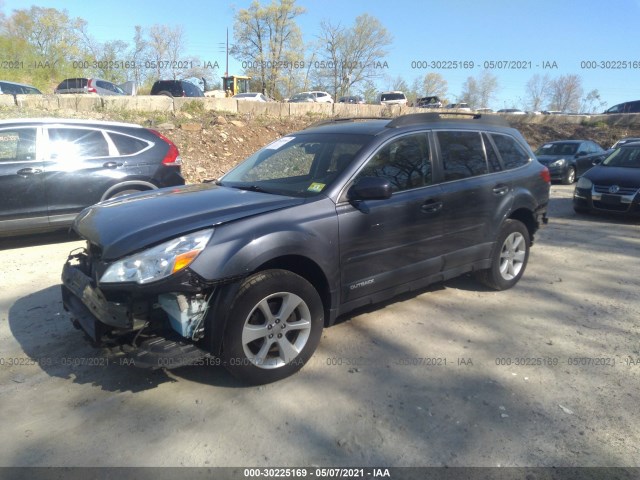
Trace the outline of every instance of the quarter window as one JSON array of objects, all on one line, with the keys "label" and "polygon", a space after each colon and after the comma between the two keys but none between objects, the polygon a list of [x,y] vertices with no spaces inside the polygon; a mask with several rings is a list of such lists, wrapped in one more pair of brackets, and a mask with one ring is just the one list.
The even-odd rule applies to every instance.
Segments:
[{"label": "quarter window", "polygon": [[137,153],[146,148],[149,144],[146,142],[137,138],[111,132],[110,131],[109,135],[114,143],[120,155],[132,155]]},{"label": "quarter window", "polygon": [[481,175],[488,173],[488,169],[480,134],[476,132],[450,131],[441,131],[437,133],[437,137],[440,148],[444,173],[444,181],[451,181]]},{"label": "quarter window", "polygon": [[426,134],[420,134],[408,135],[393,141],[384,146],[374,155],[360,172],[358,177],[371,176],[387,178],[390,182],[393,191],[402,191],[425,186],[432,183],[432,174],[428,144]]},{"label": "quarter window", "polygon": [[530,160],[529,156],[521,146],[511,136],[496,134],[492,134],[492,137],[500,155],[502,158],[505,169],[514,169],[526,165]]}]

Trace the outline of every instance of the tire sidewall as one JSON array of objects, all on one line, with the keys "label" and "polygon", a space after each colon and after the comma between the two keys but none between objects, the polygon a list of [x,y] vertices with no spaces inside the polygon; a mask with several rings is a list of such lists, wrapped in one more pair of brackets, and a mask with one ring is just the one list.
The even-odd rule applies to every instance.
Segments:
[{"label": "tire sidewall", "polygon": [[[261,384],[273,382],[289,376],[301,369],[314,353],[320,340],[324,323],[324,312],[322,302],[315,288],[304,278],[291,272],[283,270],[268,270],[254,274],[244,280],[235,298],[229,311],[229,319],[224,333],[223,342],[222,358],[225,368],[237,378],[251,384]],[[255,307],[266,297],[273,293],[287,292],[295,294],[302,298],[307,305],[311,315],[311,330],[306,343],[297,357],[289,363],[277,368],[270,369],[260,368],[249,361],[244,351],[241,339],[246,320]]]}]

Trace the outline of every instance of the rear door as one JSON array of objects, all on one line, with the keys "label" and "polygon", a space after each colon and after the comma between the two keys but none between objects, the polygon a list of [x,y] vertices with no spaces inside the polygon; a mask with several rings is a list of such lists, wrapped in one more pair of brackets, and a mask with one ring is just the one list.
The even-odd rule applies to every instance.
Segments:
[{"label": "rear door", "polygon": [[489,257],[495,235],[496,224],[500,221],[495,217],[507,210],[511,197],[512,185],[500,172],[502,167],[487,135],[477,131],[453,130],[439,130],[434,132],[435,144],[438,152],[441,187],[442,214],[444,269],[448,270],[463,266]]},{"label": "rear door", "polygon": [[44,167],[39,144],[40,127],[31,126],[11,126],[0,128],[0,223],[8,230],[18,230],[27,227],[47,226],[47,212],[45,191],[43,179],[44,175]]},{"label": "rear door", "polygon": [[108,188],[126,176],[123,159],[117,156],[117,151],[112,142],[101,129],[84,127],[51,126],[45,129],[48,139],[45,157],[45,173],[44,180],[51,223],[66,222],[74,218],[77,213],[87,206],[97,203]]},{"label": "rear door", "polygon": [[442,216],[440,187],[432,183],[432,166],[431,149],[426,131],[404,135],[390,140],[374,153],[356,176],[354,181],[367,176],[382,177],[389,180],[394,191],[391,198],[384,200],[362,201],[358,208],[344,200],[338,203],[337,210],[340,233],[340,242],[342,298],[345,302],[406,283],[439,271],[441,267],[441,228]]}]

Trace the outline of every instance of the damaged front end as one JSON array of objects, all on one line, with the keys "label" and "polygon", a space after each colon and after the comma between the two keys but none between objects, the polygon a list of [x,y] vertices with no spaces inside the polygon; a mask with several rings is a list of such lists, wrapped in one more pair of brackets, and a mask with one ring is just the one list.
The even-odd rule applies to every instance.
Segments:
[{"label": "damaged front end", "polygon": [[[88,248],[70,253],[62,273],[62,297],[64,308],[71,313],[73,325],[84,331],[95,347],[106,347],[112,352],[125,353],[136,366],[151,368],[173,368],[197,363],[210,354],[204,346],[205,321],[216,286],[206,282],[186,267],[190,262],[183,262],[175,272],[173,267],[158,281],[148,273],[153,269],[134,258],[132,266],[144,269],[144,276],[128,270],[126,260],[118,262],[102,262],[99,247],[88,244]],[[159,268],[166,269],[166,258],[161,258],[159,265],[152,273],[156,275]],[[112,280],[119,275],[123,277],[110,282],[105,282],[104,278]]]}]

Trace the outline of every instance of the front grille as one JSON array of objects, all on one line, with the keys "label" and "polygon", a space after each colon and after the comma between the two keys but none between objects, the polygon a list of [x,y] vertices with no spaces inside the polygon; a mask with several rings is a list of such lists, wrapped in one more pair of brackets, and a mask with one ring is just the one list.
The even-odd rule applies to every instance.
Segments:
[{"label": "front grille", "polygon": [[[638,192],[639,188],[637,187],[619,187],[619,190],[614,194],[618,195],[629,196],[635,195]],[[610,186],[608,185],[594,185],[594,192],[602,194],[610,194],[609,190]]]}]

